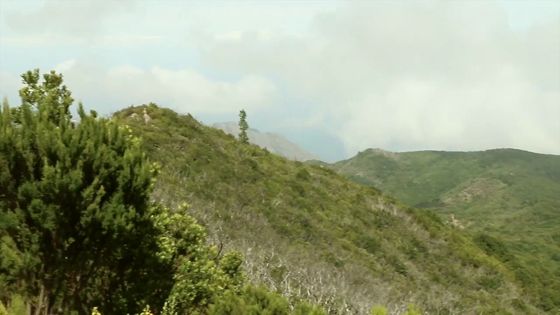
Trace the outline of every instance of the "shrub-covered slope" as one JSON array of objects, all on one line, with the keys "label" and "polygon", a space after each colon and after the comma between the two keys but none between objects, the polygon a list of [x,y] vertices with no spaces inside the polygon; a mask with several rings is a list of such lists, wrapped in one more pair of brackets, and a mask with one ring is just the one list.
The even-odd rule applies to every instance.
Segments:
[{"label": "shrub-covered slope", "polygon": [[481,152],[443,152],[431,151],[395,153],[374,149],[364,151],[351,159],[335,163],[332,168],[358,182],[378,188],[413,206],[433,209],[447,218],[453,214],[458,225],[473,233],[477,242],[488,252],[507,264],[516,274],[517,281],[521,283],[541,308],[554,313],[560,309],[560,220],[560,156],[539,154],[511,149],[500,149]]},{"label": "shrub-covered slope", "polygon": [[[520,313],[539,313],[523,296],[513,280],[514,276],[497,258],[488,255],[459,230],[449,227],[428,211],[409,208],[371,188],[350,182],[327,168],[289,161],[252,145],[242,144],[233,137],[219,130],[203,126],[190,116],[181,116],[169,110],[150,105],[129,108],[114,114],[115,119],[130,126],[134,133],[142,137],[146,153],[161,164],[161,171],[153,197],[156,201],[172,206],[184,200],[190,202],[190,212],[208,227],[215,243],[223,244],[225,249],[236,249],[244,253],[246,271],[252,281],[263,284],[294,299],[303,297],[324,305],[329,313],[366,314],[374,304],[387,305],[394,314],[405,309],[407,304],[414,303],[430,314]],[[141,119],[144,107],[152,119],[148,124]]]},{"label": "shrub-covered slope", "polygon": [[242,257],[234,252],[226,253],[207,243],[206,232],[187,212],[183,203],[178,209],[169,209],[150,201],[158,167],[149,161],[138,138],[132,136],[128,127],[98,116],[94,111],[87,115],[80,104],[78,109],[79,123],[73,122],[70,110],[73,100],[60,75],[53,71],[42,75],[37,68],[22,75],[24,86],[20,91],[21,106],[11,107],[5,99],[0,108],[0,315],[47,315],[62,314],[85,315],[117,314],[170,315],[184,314],[197,315],[255,314],[298,315],[322,315],[323,311],[304,301],[289,302],[285,297],[264,288],[248,286],[242,270]]}]

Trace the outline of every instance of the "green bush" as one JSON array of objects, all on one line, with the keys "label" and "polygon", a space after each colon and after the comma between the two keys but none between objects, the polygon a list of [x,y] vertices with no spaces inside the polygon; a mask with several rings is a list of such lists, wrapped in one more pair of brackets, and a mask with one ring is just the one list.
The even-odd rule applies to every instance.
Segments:
[{"label": "green bush", "polygon": [[370,314],[373,315],[387,315],[388,313],[387,308],[382,306],[376,305],[372,307]]},{"label": "green bush", "polygon": [[208,315],[298,315],[325,315],[324,311],[307,303],[303,302],[297,303],[292,309],[286,299],[279,294],[273,293],[264,288],[248,286],[238,295],[230,293],[225,295],[218,301],[209,308]]},{"label": "green bush", "polygon": [[16,293],[26,297],[32,309],[47,313],[51,310],[85,310],[87,305],[99,305],[101,309],[117,313],[133,310],[148,301],[157,303],[161,295],[152,293],[164,290],[168,282],[163,275],[161,281],[152,281],[144,270],[158,270],[162,268],[155,256],[157,245],[149,200],[155,171],[143,152],[139,140],[133,137],[126,128],[106,119],[99,119],[94,111],[87,115],[80,105],[77,111],[81,122],[73,123],[70,110],[73,100],[70,92],[62,83],[62,76],[53,72],[44,75],[42,81],[38,70],[25,73],[22,77],[25,85],[20,91],[22,105],[11,109],[6,102],[0,110],[0,212],[2,248],[9,254],[0,256],[0,274],[6,275],[1,286],[8,294]]}]

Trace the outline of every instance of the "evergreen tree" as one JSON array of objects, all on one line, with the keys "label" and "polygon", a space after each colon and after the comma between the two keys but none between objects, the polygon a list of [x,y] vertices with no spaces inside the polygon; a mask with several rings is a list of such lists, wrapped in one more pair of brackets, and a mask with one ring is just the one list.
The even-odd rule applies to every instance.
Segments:
[{"label": "evergreen tree", "polygon": [[152,302],[171,280],[163,276],[158,283],[149,277],[149,273],[162,269],[155,254],[158,250],[156,228],[150,218],[152,214],[149,199],[155,171],[141,150],[139,140],[134,138],[127,129],[108,120],[97,118],[95,112],[87,115],[81,104],[78,109],[79,123],[72,122],[69,108],[73,101],[71,94],[62,83],[62,76],[53,72],[44,75],[41,83],[39,71],[35,70],[22,75],[25,87],[20,90],[22,105],[12,109],[5,101],[0,112],[0,246],[2,250],[0,257],[0,298],[7,299],[2,294],[16,293],[26,298],[35,314],[67,313],[71,310],[86,314],[89,310],[85,305],[96,305],[107,313],[126,313],[137,305]]},{"label": "evergreen tree", "polygon": [[240,119],[239,122],[239,131],[240,129],[239,135],[239,139],[242,143],[246,143],[245,144],[249,142],[249,137],[248,139],[247,131],[249,127],[247,121],[247,115],[245,111],[246,110],[241,110],[239,114]]}]

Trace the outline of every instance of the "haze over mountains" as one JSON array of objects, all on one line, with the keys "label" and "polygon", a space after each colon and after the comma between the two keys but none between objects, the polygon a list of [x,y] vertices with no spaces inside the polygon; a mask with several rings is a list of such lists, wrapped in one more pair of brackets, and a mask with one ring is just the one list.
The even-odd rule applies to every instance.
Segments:
[{"label": "haze over mountains", "polygon": [[[250,128],[247,132],[250,142],[279,155],[287,158],[291,160],[302,161],[318,159],[318,157],[302,148],[279,134],[267,132],[261,132],[256,129]],[[212,127],[220,129],[229,134],[236,136],[239,134],[239,128],[238,123],[234,122],[213,123]]]}]

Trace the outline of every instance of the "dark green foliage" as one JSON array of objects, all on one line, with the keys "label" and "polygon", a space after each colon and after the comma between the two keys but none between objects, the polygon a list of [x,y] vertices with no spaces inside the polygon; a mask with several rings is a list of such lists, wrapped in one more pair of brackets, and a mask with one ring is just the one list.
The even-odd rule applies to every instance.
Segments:
[{"label": "dark green foliage", "polygon": [[297,179],[302,180],[309,180],[311,177],[310,173],[304,168],[302,168],[302,169],[298,171],[296,175]]},{"label": "dark green foliage", "polygon": [[368,235],[363,235],[358,238],[357,242],[356,242],[358,246],[364,249],[371,254],[375,254],[381,249],[381,245],[379,241],[373,237]]},{"label": "dark green foliage", "polygon": [[505,262],[513,260],[513,258],[506,245],[500,240],[494,237],[484,233],[481,233],[474,237],[474,239],[477,244],[481,248],[490,255],[494,256]]},{"label": "dark green foliage", "polygon": [[158,287],[146,277],[146,271],[157,267],[154,254],[157,250],[154,226],[150,218],[149,199],[154,171],[142,152],[140,145],[123,126],[85,113],[81,106],[78,110],[80,123],[72,123],[69,110],[72,100],[70,93],[62,83],[62,77],[52,72],[43,76],[43,82],[39,82],[39,71],[23,74],[25,86],[20,92],[23,104],[14,112],[5,103],[0,113],[0,234],[3,253],[9,253],[0,257],[3,294],[18,293],[32,301],[33,307],[49,311],[75,310],[86,313],[85,305],[95,305],[114,312],[134,309],[138,303],[157,301]]}]

